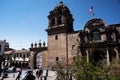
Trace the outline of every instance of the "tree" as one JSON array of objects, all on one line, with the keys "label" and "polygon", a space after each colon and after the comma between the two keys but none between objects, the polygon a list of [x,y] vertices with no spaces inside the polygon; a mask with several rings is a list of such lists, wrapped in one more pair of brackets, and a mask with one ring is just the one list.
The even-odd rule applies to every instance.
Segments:
[{"label": "tree", "polygon": [[92,64],[92,62],[87,63],[86,58],[87,57],[76,57],[78,58],[74,59],[72,64],[71,67],[72,74],[74,75],[74,79],[77,80],[120,80],[120,76],[119,78],[120,74],[120,69],[119,65],[115,65],[115,64],[109,66],[104,63],[101,65],[97,66]]},{"label": "tree", "polygon": [[55,68],[55,70],[57,74],[56,80],[64,80],[65,76],[65,70],[63,64],[62,66],[62,61],[61,63],[58,59],[58,61],[56,61]]}]

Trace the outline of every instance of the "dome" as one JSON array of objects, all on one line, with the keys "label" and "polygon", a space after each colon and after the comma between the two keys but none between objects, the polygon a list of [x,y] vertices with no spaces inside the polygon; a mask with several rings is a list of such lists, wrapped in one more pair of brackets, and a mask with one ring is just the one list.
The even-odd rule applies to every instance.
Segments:
[{"label": "dome", "polygon": [[53,10],[52,12],[57,13],[65,12],[66,13],[70,13],[70,11],[66,5],[62,2],[60,2]]}]

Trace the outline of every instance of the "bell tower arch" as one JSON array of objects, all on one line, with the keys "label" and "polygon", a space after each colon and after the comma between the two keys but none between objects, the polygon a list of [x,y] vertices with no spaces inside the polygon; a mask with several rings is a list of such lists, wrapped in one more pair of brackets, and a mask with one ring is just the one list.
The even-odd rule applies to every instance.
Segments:
[{"label": "bell tower arch", "polygon": [[48,35],[52,34],[61,33],[70,32],[74,31],[73,28],[73,23],[74,19],[72,18],[72,14],[71,14],[69,9],[68,8],[65,4],[62,3],[64,2],[60,2],[54,9],[49,12],[48,19],[49,23],[48,24],[48,29],[45,30],[48,32]]}]

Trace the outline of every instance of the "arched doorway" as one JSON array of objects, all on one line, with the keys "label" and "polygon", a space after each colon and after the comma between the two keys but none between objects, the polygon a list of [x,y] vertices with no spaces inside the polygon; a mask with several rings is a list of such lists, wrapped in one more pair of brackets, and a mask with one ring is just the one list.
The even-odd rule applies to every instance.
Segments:
[{"label": "arched doorway", "polygon": [[36,67],[38,67],[42,66],[42,57],[41,53],[38,53],[36,56]]},{"label": "arched doorway", "polygon": [[94,51],[91,57],[91,60],[94,65],[100,65],[104,63],[105,61],[105,53],[102,53],[104,52],[97,50],[99,51]]}]

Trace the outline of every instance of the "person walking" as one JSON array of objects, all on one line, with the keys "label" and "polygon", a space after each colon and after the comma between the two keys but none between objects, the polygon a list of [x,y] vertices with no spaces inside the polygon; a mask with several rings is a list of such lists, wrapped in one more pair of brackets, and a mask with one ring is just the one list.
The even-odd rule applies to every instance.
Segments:
[{"label": "person walking", "polygon": [[48,75],[48,67],[46,70],[46,78]]},{"label": "person walking", "polygon": [[16,80],[20,80],[21,72],[20,70],[16,78]]},{"label": "person walking", "polygon": [[36,74],[36,76],[38,79],[39,80],[40,74],[39,76],[39,71],[37,69]]},{"label": "person walking", "polygon": [[39,75],[41,79],[42,80],[42,76],[43,72],[42,67],[39,71]]}]

